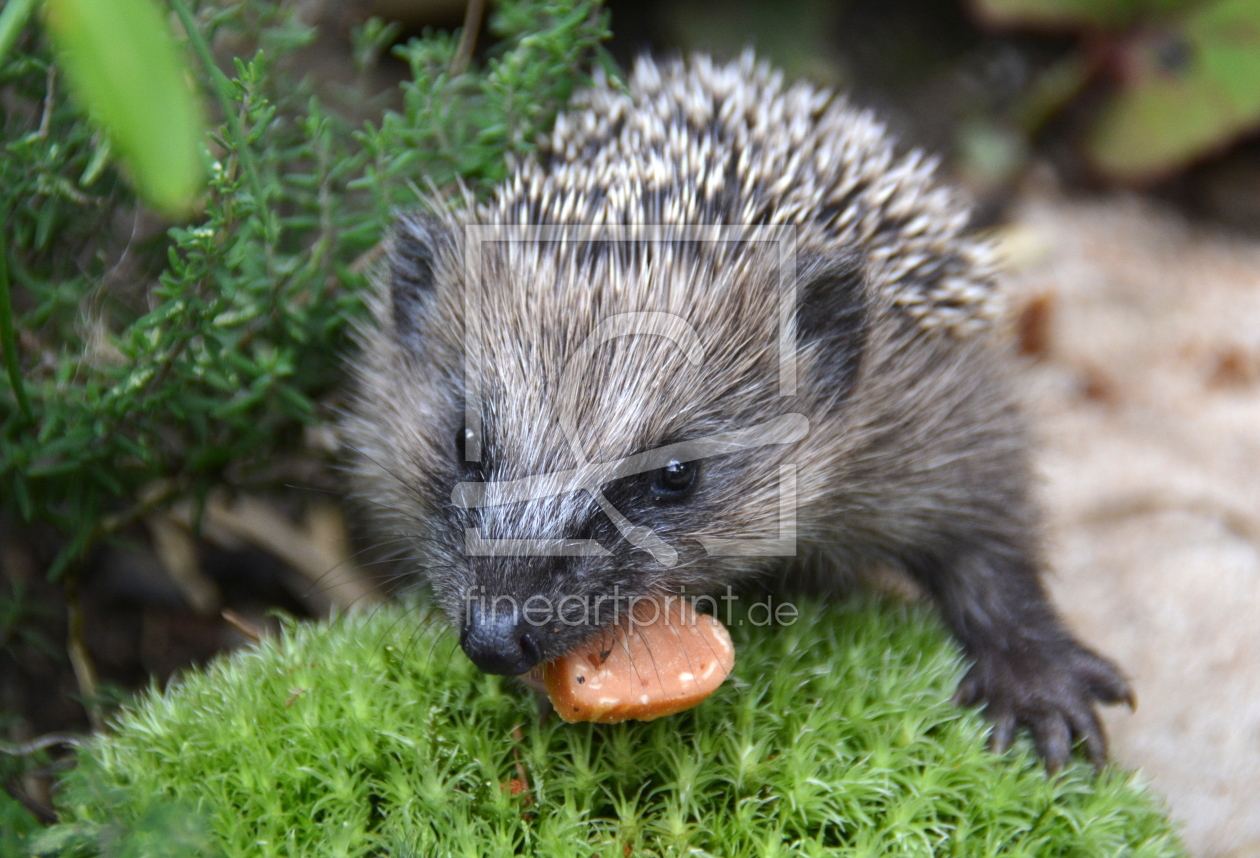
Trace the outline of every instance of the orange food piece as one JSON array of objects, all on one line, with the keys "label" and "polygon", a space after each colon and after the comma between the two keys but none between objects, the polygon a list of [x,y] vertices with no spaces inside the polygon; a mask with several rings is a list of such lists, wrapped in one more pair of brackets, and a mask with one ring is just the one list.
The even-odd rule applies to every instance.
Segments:
[{"label": "orange food piece", "polygon": [[671,597],[659,601],[636,604],[635,619],[625,623],[543,666],[543,682],[556,712],[567,722],[590,721],[611,724],[627,720],[651,720],[695,707],[718,688],[734,665],[734,648],[726,628],[712,616],[697,613],[683,598]]}]

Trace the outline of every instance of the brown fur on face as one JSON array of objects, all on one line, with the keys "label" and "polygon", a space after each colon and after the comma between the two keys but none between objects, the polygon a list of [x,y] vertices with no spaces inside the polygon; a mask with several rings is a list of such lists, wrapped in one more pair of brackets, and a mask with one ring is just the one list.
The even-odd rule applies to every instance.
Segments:
[{"label": "brown fur on face", "polygon": [[[602,81],[576,98],[537,158],[519,164],[491,201],[459,213],[438,204],[435,215],[402,218],[391,242],[390,266],[372,325],[362,331],[357,405],[344,430],[356,454],[359,485],[391,536],[407,542],[437,598],[463,632],[464,649],[485,668],[512,674],[608,628],[603,619],[524,626],[519,613],[469,605],[478,596],[557,602],[669,592],[706,593],[783,565],[783,559],[708,556],[699,541],[777,533],[781,464],[796,465],[798,551],[839,576],[881,562],[901,566],[926,586],[975,664],[959,694],[985,703],[1000,746],[1016,724],[1029,725],[1048,764],[1062,763],[1075,736],[1101,761],[1106,746],[1091,701],[1126,699],[1128,686],[1111,665],[1077,643],[1061,626],[1041,587],[1037,521],[1028,493],[1027,442],[1007,377],[1006,349],[992,329],[999,305],[989,248],[964,234],[967,209],[931,179],[933,165],[916,152],[901,157],[873,117],[806,83],[785,87],[780,76],[747,55],[732,65],[639,62],[625,93]],[[665,491],[660,470],[608,479],[595,491],[571,491],[554,475],[552,495],[470,510],[458,502],[461,483],[499,483],[564,472],[779,419],[804,414],[810,429],[802,441],[725,452],[700,461],[684,492]],[[467,557],[465,536],[471,526],[491,539],[592,539],[604,552],[576,557]],[[782,396],[779,329],[785,244],[758,240],[776,227],[790,236],[797,386]],[[583,351],[594,330],[635,313],[636,333]],[[678,552],[672,563],[628,537],[626,527],[647,527]],[[480,435],[464,438],[469,398],[474,391]],[[477,342],[476,389],[465,378],[468,342]],[[679,345],[678,325],[695,333],[691,351]],[[477,463],[466,462],[460,443],[481,448]]]}]

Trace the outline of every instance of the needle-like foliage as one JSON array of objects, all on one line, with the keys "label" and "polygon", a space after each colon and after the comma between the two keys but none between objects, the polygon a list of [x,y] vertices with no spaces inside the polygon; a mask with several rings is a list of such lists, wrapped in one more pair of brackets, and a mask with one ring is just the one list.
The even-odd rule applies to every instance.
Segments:
[{"label": "needle-like foliage", "polygon": [[[365,91],[368,75],[348,90],[319,96],[310,82],[295,78],[293,56],[315,36],[277,2],[195,3],[191,15],[205,44],[232,46],[235,74],[220,87],[204,86],[205,97],[229,118],[206,141],[211,183],[195,222],[157,232],[110,164],[109,151],[68,96],[37,30],[30,29],[0,67],[0,225],[13,293],[16,365],[0,384],[0,494],[5,510],[22,521],[53,523],[66,541],[50,572],[55,578],[88,548],[160,502],[205,492],[210,486],[256,487],[285,481],[276,464],[300,446],[303,431],[331,417],[316,406],[340,381],[347,322],[361,313],[365,262],[398,207],[416,206],[431,188],[453,193],[459,183],[477,194],[505,174],[507,157],[527,153],[586,73],[606,32],[606,18],[592,0],[502,3],[490,22],[494,44],[483,67],[452,75],[458,36],[434,33],[399,48],[410,69],[399,111],[383,110],[391,95]],[[375,24],[358,33],[361,58],[380,52],[391,33]],[[355,113],[374,116],[360,127],[346,117]]]},{"label": "needle-like foliage", "polygon": [[394,607],[321,625],[289,625],[282,638],[240,651],[143,699],[90,747],[61,800],[66,823],[43,836],[44,854],[88,853],[172,837],[205,853],[233,856],[510,855],[704,856],[828,855],[967,856],[1177,856],[1185,854],[1156,797],[1133,775],[1111,767],[1098,776],[1082,761],[1049,778],[1026,742],[1002,757],[987,752],[982,719],[948,702],[961,665],[956,649],[927,610],[877,603],[838,608],[805,603],[794,625],[756,628],[738,614],[731,624],[738,655],[733,677],[698,709],[649,723],[567,725],[555,718],[540,723],[533,698],[513,681],[478,673],[458,651],[454,637],[422,610]]}]

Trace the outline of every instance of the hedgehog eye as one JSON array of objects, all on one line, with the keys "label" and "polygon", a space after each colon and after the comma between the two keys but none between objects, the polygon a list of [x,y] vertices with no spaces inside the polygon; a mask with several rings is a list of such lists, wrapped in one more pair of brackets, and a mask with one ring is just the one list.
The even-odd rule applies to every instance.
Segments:
[{"label": "hedgehog eye", "polygon": [[672,501],[680,500],[689,494],[694,485],[698,470],[698,463],[673,461],[668,464],[657,472],[653,490],[658,499]]}]

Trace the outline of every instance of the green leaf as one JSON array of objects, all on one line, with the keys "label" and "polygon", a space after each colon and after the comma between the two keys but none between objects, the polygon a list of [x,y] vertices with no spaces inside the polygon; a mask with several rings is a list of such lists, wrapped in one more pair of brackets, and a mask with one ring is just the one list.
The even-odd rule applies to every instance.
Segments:
[{"label": "green leaf", "polygon": [[203,120],[188,75],[170,34],[152,0],[45,0],[43,7],[46,28],[74,94],[109,137],[140,195],[155,208],[174,217],[190,212],[204,182],[202,155]]},{"label": "green leaf", "polygon": [[1142,33],[1129,44],[1124,81],[1097,121],[1087,145],[1089,155],[1099,172],[1111,179],[1130,182],[1152,179],[1203,155],[1260,124],[1260,0],[1223,0],[1197,7],[1178,26]]},{"label": "green leaf", "polygon": [[10,49],[16,41],[26,22],[33,7],[35,0],[10,0],[0,12],[0,58],[6,57]]}]

